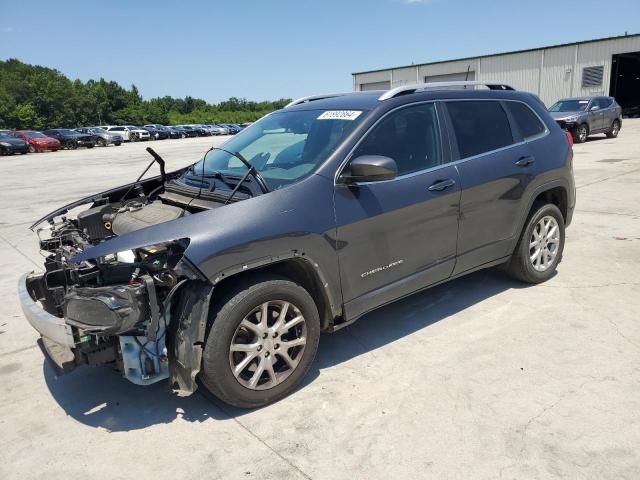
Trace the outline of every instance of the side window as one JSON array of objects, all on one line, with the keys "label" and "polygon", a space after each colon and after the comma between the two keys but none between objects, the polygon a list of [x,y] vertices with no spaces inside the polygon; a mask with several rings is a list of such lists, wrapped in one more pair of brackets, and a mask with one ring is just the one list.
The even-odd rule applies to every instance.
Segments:
[{"label": "side window", "polygon": [[498,101],[455,101],[446,103],[453,126],[461,159],[481,154],[513,144],[513,137],[507,115]]},{"label": "side window", "polygon": [[540,134],[545,131],[545,127],[530,107],[522,103],[509,101],[504,103],[506,106],[514,120],[523,138],[526,139]]},{"label": "side window", "polygon": [[355,151],[354,158],[363,155],[380,155],[390,157],[396,162],[398,169],[398,175],[411,173],[439,165],[442,161],[440,139],[436,111],[433,102],[404,108],[388,115],[369,133],[365,139]]},{"label": "side window", "polygon": [[607,98],[601,97],[603,98],[599,98],[599,105],[601,109],[609,108],[611,105],[612,104],[612,100]]}]

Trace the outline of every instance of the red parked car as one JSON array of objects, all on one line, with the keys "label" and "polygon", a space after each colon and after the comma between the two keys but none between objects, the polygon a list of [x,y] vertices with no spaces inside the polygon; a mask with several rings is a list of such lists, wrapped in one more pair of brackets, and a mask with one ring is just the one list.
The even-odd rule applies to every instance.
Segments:
[{"label": "red parked car", "polygon": [[31,153],[40,152],[47,150],[56,151],[61,148],[61,144],[59,140],[49,137],[38,131],[26,130],[18,130],[14,134],[25,141],[29,144],[29,150]]}]

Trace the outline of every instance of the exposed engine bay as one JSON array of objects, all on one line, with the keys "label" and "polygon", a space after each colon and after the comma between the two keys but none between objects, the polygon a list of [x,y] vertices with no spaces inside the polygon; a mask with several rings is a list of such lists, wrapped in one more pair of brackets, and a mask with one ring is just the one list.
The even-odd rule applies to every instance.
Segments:
[{"label": "exposed engine bay", "polygon": [[[40,249],[44,257],[44,272],[28,276],[26,282],[27,291],[33,300],[39,302],[47,313],[63,319],[71,329],[73,337],[73,356],[56,362],[65,372],[81,364],[97,365],[113,362],[126,378],[135,383],[144,385],[168,378],[183,391],[192,392],[196,389],[195,378],[200,365],[201,347],[194,345],[203,338],[209,300],[213,287],[183,256],[189,242],[188,237],[118,252],[77,262],[72,258],[97,245],[141,229],[222,206],[231,200],[240,201],[253,195],[251,183],[237,178],[235,188],[228,186],[219,194],[210,184],[205,191],[202,185],[209,181],[191,174],[185,169],[166,176],[161,163],[161,176],[115,189],[63,208],[36,222],[33,226],[47,225],[36,230],[40,239]],[[67,215],[69,210],[88,203],[90,207],[75,215]],[[54,357],[56,353],[47,349],[49,356]]]}]

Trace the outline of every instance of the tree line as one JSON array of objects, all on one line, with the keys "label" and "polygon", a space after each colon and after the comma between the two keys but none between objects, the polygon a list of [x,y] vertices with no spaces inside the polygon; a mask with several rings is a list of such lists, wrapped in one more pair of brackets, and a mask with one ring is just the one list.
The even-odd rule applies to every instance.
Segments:
[{"label": "tree line", "polygon": [[282,108],[290,99],[257,102],[233,97],[218,104],[209,104],[204,100],[191,97],[175,98],[168,96],[144,100],[134,84],[128,90],[114,81],[108,81],[102,78],[85,82],[70,79],[55,69],[27,64],[15,59],[0,61],[0,128],[18,129],[72,128],[81,126],[127,124],[141,125],[155,123],[171,125],[201,123],[240,123],[254,121],[270,112]]}]

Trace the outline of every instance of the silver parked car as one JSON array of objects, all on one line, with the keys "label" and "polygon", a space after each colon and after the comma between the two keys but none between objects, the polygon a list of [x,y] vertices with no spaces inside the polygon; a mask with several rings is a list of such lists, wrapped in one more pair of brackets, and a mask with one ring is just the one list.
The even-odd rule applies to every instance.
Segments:
[{"label": "silver parked car", "polygon": [[75,131],[85,134],[93,135],[97,137],[96,142],[96,146],[107,146],[111,144],[116,146],[120,146],[124,141],[123,136],[119,134],[114,132],[110,132],[100,127],[84,127],[80,128],[76,128]]},{"label": "silver parked car", "polygon": [[551,115],[561,127],[572,133],[575,143],[584,143],[589,135],[603,133],[610,138],[616,138],[622,125],[622,110],[613,97],[596,96],[594,97],[586,97],[570,98],[559,100],[548,109]]}]

